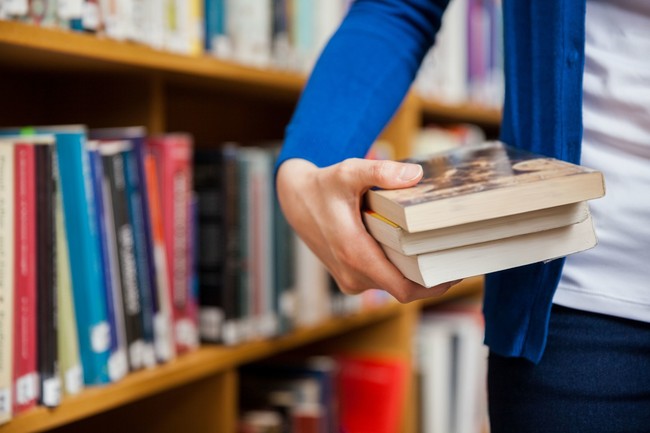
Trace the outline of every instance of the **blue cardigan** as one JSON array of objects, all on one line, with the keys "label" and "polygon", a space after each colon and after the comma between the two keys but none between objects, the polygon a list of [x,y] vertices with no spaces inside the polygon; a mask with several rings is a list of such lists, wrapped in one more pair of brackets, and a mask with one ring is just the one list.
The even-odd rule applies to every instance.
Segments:
[{"label": "blue cardigan", "polygon": [[[279,163],[290,158],[304,158],[323,168],[349,157],[363,157],[374,140],[394,113],[410,86],[422,59],[435,38],[447,0],[357,0],[339,29],[323,52],[307,83],[287,131]],[[506,90],[500,138],[508,144],[575,162],[579,162],[582,133],[582,81],[584,58],[584,35],[585,1],[539,0],[503,0]],[[560,259],[546,264],[535,264],[486,276],[484,307],[486,326],[485,341],[492,351],[502,355],[524,357],[534,362],[540,361],[544,350],[553,295],[559,280],[564,260]]]}]

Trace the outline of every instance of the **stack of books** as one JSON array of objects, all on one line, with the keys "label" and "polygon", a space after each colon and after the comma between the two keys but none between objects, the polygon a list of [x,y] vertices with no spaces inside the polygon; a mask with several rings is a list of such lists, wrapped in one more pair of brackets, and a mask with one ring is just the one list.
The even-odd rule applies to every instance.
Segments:
[{"label": "stack of books", "polygon": [[388,259],[409,279],[427,287],[431,287],[446,282],[562,257],[594,247],[597,242],[587,202],[605,195],[604,179],[602,173],[582,166],[509,147],[500,142],[487,142],[472,146],[466,146],[406,161],[420,164],[425,171],[422,180],[413,187],[396,190],[371,189],[366,194],[363,216],[368,231],[381,245]]}]

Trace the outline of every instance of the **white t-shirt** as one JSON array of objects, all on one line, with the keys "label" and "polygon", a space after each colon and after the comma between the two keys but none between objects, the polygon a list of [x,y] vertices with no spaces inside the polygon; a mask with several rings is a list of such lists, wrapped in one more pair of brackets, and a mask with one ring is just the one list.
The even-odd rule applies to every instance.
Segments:
[{"label": "white t-shirt", "polygon": [[606,196],[590,203],[599,244],[591,250],[568,257],[554,303],[568,307],[650,322],[650,2],[642,0],[588,0],[587,4],[584,83],[583,88],[583,118],[584,132],[582,150],[582,164],[602,171],[605,177]]}]

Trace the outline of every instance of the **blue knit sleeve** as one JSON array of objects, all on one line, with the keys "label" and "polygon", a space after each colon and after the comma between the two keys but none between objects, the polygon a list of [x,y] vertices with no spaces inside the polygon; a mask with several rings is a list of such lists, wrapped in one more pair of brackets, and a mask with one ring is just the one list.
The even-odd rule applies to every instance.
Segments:
[{"label": "blue knit sleeve", "polygon": [[340,27],[323,51],[313,70],[286,131],[285,140],[277,165],[290,158],[303,158],[320,167],[328,166],[350,157],[363,157],[372,143],[392,116],[411,85],[422,59],[433,42],[448,0],[356,0]]}]

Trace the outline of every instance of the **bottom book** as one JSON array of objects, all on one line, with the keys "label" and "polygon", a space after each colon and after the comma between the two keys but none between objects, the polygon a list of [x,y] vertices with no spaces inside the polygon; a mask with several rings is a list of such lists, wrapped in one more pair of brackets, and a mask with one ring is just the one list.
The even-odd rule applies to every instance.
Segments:
[{"label": "bottom book", "polygon": [[589,249],[596,245],[597,241],[591,217],[587,217],[584,221],[567,226],[513,237],[455,248],[410,256],[404,255],[382,244],[384,252],[389,260],[409,279],[426,287],[431,287],[447,282],[558,258]]}]

